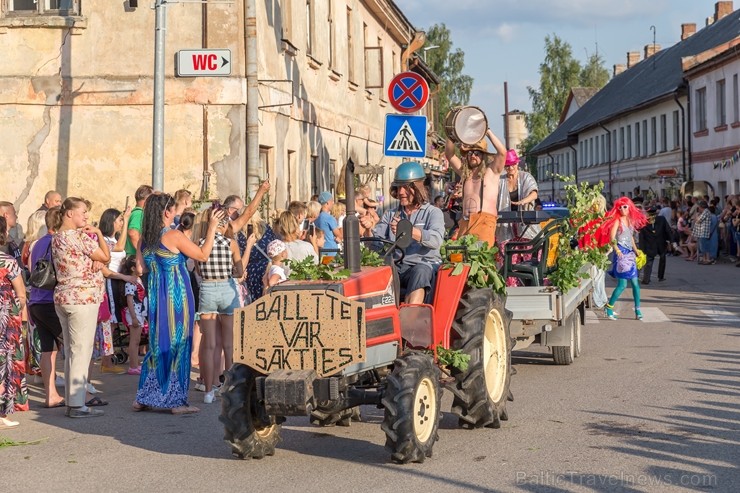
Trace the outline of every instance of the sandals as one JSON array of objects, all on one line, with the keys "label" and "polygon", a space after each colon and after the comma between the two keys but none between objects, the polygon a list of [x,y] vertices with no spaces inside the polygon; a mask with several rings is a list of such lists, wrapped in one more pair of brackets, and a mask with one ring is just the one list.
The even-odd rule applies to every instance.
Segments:
[{"label": "sandals", "polygon": [[16,421],[13,421],[5,417],[1,418],[0,419],[0,429],[7,429],[14,428],[20,425],[20,423]]},{"label": "sandals", "polygon": [[97,396],[92,398],[84,404],[87,406],[90,407],[97,407],[104,406],[108,405],[108,402],[103,400]]},{"label": "sandals", "polygon": [[613,320],[617,320],[617,317],[614,311],[614,306],[612,305],[606,304],[605,307],[605,315],[607,319]]},{"label": "sandals", "polygon": [[55,404],[49,405],[46,404],[42,407],[49,408],[57,408],[66,406],[65,400],[63,398],[62,400]]},{"label": "sandals", "polygon": [[643,320],[643,316],[639,308],[637,308],[635,309],[636,319],[639,320]]}]

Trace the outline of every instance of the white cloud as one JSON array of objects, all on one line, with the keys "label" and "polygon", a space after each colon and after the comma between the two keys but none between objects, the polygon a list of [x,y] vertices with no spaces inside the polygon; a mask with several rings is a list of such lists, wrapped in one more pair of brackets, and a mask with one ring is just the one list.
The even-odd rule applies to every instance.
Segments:
[{"label": "white cloud", "polygon": [[514,38],[517,32],[514,24],[504,23],[497,26],[493,31],[495,36],[497,37],[505,43],[510,43]]}]

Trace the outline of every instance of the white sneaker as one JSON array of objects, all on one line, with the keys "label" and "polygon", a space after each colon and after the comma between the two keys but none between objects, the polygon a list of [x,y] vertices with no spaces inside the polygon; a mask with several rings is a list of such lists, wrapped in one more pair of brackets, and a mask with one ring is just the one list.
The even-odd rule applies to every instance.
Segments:
[{"label": "white sneaker", "polygon": [[95,388],[93,384],[89,383],[87,383],[85,387],[87,392],[91,394],[96,394],[101,393],[103,392]]},{"label": "white sneaker", "polygon": [[205,386],[203,383],[199,382],[197,382],[194,386],[194,390],[202,392],[205,392]]},{"label": "white sneaker", "polygon": [[215,391],[209,391],[211,392],[206,392],[204,396],[204,403],[209,404],[213,403],[215,397],[214,392]]}]

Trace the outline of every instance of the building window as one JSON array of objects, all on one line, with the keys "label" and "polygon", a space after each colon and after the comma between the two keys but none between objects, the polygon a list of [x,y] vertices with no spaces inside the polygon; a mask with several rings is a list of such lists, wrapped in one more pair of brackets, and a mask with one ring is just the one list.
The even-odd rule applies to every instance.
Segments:
[{"label": "building window", "polygon": [[[6,13],[14,16],[25,15],[23,16],[34,15],[55,15],[66,16],[79,15],[79,0],[8,0]],[[0,1],[0,6],[4,3]]]},{"label": "building window", "polygon": [[635,157],[640,157],[641,155],[641,139],[640,126],[640,122],[635,123]]},{"label": "building window", "polygon": [[328,65],[330,69],[336,69],[335,51],[336,53],[335,38],[335,29],[334,25],[333,16],[332,3],[334,2],[328,1],[328,33],[329,37],[328,42]]},{"label": "building window", "polygon": [[607,159],[606,156],[607,155],[605,143],[606,141],[606,136],[607,135],[603,134],[600,136],[601,144],[601,163],[605,163]]},{"label": "building window", "polygon": [[588,165],[591,166],[594,164],[594,139],[590,137],[589,142],[589,154]]},{"label": "building window", "polygon": [[681,123],[679,117],[679,111],[675,110],[673,113],[673,149],[678,149],[680,146],[680,127]]},{"label": "building window", "polygon": [[740,98],[738,80],[738,76],[736,73],[733,77],[733,112],[734,122],[740,122]]},{"label": "building window", "polygon": [[617,151],[617,131],[613,130],[611,133],[610,139],[611,149],[610,157],[610,161],[616,161]]},{"label": "building window", "polygon": [[721,126],[726,125],[726,103],[725,84],[725,80],[723,79],[716,82],[716,119],[717,123],[716,126]]},{"label": "building window", "polygon": [[660,116],[660,133],[661,131],[660,140],[660,152],[667,152],[667,117],[665,113]]},{"label": "building window", "polygon": [[312,195],[316,195],[322,193],[321,172],[318,155],[313,155],[310,157],[311,167],[311,191]]},{"label": "building window", "polygon": [[620,126],[619,131],[619,141],[618,156],[618,160],[622,160],[625,159],[625,128]]},{"label": "building window", "polygon": [[657,122],[656,117],[652,117],[650,121],[650,154],[653,155],[657,153]]},{"label": "building window", "polygon": [[642,147],[641,145],[642,152],[642,156],[647,156],[648,152],[648,137],[647,124],[647,120],[643,120],[642,125]]},{"label": "building window", "polygon": [[626,128],[626,159],[631,159],[632,157],[632,127],[633,126],[629,125]]},{"label": "building window", "polygon": [[350,82],[355,83],[355,61],[354,44],[353,33],[352,10],[348,7],[346,16],[347,28],[347,49],[348,79]]},{"label": "building window", "polygon": [[314,55],[314,16],[312,10],[312,0],[306,0],[306,53],[310,56]]},{"label": "building window", "polygon": [[696,131],[702,131],[707,129],[706,108],[706,88],[701,88],[696,90],[695,94],[696,120]]},{"label": "building window", "polygon": [[594,139],[594,161],[591,165],[596,165],[600,163],[600,136],[597,135]]}]

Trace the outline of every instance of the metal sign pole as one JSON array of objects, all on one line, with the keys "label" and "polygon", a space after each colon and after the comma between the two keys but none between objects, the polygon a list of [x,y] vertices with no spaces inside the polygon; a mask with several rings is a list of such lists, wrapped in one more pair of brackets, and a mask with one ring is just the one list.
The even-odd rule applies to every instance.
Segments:
[{"label": "metal sign pole", "polygon": [[153,133],[152,164],[152,187],[156,190],[163,191],[164,185],[164,124],[165,82],[165,50],[166,28],[166,0],[156,0],[155,7],[155,50],[154,83]]}]

